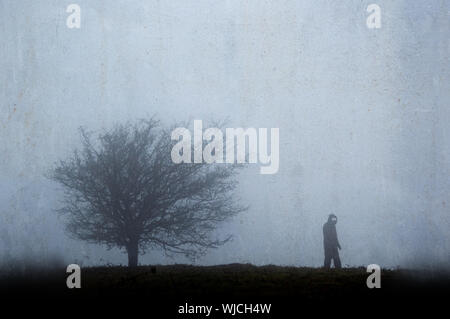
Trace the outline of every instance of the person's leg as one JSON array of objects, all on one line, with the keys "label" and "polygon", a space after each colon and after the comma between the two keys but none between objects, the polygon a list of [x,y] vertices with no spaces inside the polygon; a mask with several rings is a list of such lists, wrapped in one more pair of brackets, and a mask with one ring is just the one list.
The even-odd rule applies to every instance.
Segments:
[{"label": "person's leg", "polygon": [[329,269],[331,264],[331,254],[327,251],[325,251],[325,257],[324,264],[324,268]]},{"label": "person's leg", "polygon": [[339,253],[337,249],[336,250],[334,254],[333,259],[334,265],[336,269],[341,269],[341,263]]}]

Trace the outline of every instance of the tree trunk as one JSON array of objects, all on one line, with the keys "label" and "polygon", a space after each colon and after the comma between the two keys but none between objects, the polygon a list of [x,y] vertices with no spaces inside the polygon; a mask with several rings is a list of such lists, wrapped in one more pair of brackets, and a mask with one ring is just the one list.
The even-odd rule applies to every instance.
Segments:
[{"label": "tree trunk", "polygon": [[128,257],[128,266],[131,267],[136,267],[138,264],[138,242],[136,241],[137,242],[132,242],[128,245],[127,249]]}]

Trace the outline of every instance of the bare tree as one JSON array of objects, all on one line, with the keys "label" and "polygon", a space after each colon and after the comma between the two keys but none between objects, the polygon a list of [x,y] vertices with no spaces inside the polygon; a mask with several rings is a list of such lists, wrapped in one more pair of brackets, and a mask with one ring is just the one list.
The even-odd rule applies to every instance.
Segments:
[{"label": "bare tree", "polygon": [[170,130],[162,128],[156,120],[149,120],[131,124],[117,125],[92,139],[92,134],[81,128],[82,147],[74,152],[67,160],[60,161],[51,172],[50,177],[61,184],[64,190],[64,205],[59,211],[67,216],[67,230],[76,238],[92,243],[97,243],[126,250],[129,266],[138,266],[138,254],[143,254],[147,248],[161,248],[167,253],[180,253],[192,258],[199,256],[210,248],[216,248],[228,241],[230,237],[222,239],[213,237],[217,224],[246,209],[237,203],[233,196],[236,184],[235,175],[239,166],[228,164],[176,164],[172,162],[170,154],[173,143],[170,139]]}]

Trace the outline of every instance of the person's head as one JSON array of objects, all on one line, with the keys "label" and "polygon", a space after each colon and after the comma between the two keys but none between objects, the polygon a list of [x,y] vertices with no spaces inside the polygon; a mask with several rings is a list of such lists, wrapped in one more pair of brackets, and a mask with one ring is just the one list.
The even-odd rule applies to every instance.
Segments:
[{"label": "person's head", "polygon": [[337,224],[337,216],[333,214],[330,214],[328,218],[328,222],[332,224]]}]

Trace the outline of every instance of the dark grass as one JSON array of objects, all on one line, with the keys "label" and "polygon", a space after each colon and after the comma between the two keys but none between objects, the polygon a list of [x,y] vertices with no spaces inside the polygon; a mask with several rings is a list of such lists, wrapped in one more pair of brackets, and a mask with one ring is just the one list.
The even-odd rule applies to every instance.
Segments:
[{"label": "dark grass", "polygon": [[82,268],[82,289],[67,289],[66,284],[66,273],[64,268],[38,269],[8,275],[0,278],[0,288],[1,300],[29,300],[38,301],[51,307],[60,302],[77,300],[81,304],[91,303],[106,304],[109,310],[128,304],[134,304],[175,314],[178,305],[187,303],[194,304],[249,303],[272,303],[276,312],[283,313],[311,307],[323,311],[331,311],[336,306],[352,307],[356,305],[365,307],[395,305],[411,310],[418,305],[428,303],[447,304],[450,297],[450,276],[445,272],[430,272],[415,270],[382,270],[381,289],[368,289],[366,285],[368,274],[365,268],[348,268],[340,270],[302,267],[258,266],[247,264],[231,264],[214,266],[168,265],[142,266],[132,269],[125,267],[94,267]]}]

